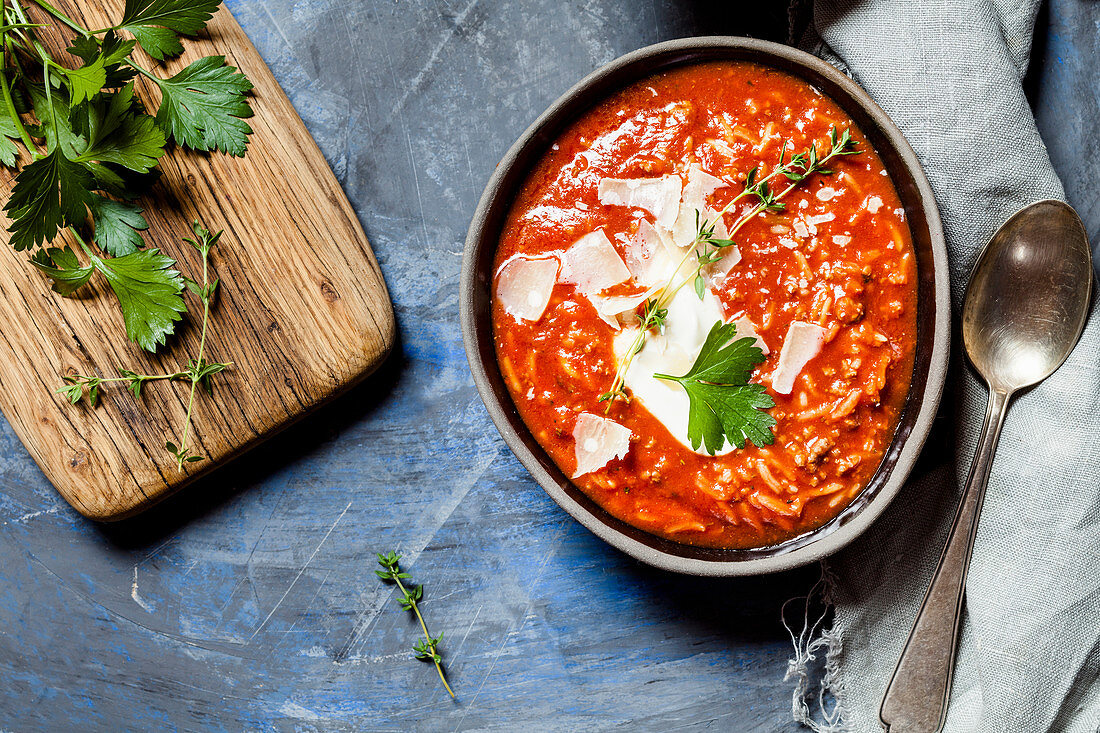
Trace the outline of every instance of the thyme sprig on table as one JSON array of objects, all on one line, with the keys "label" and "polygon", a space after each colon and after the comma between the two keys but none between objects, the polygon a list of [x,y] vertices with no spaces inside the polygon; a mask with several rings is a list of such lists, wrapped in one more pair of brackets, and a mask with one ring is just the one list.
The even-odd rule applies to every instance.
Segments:
[{"label": "thyme sprig on table", "polygon": [[[220,239],[222,232],[211,233],[197,221],[192,226],[194,237],[183,239],[200,253],[202,260],[202,283],[183,277],[186,287],[202,302],[203,310],[200,343],[197,356],[177,371],[158,374],[142,374],[129,369],[119,368],[117,377],[103,377],[79,374],[67,375],[62,379],[67,383],[56,391],[75,405],[85,398],[93,408],[97,404],[103,384],[124,383],[135,399],[141,399],[143,388],[147,383],[159,381],[182,381],[191,383],[185,419],[179,444],[170,440],[165,443],[165,449],[173,455],[180,470],[184,464],[202,460],[201,456],[193,454],[189,446],[189,438],[192,431],[192,418],[197,388],[201,385],[208,394],[213,394],[213,376],[231,367],[233,362],[208,362],[205,357],[205,351],[211,305],[219,286],[219,279],[211,277],[209,264],[210,252]],[[88,270],[89,277],[91,268],[80,268],[71,250],[66,250],[67,254],[54,252],[49,262],[70,261],[74,266],[66,270],[41,268],[57,280],[69,279],[74,272]],[[157,250],[148,250],[155,255]]]},{"label": "thyme sprig on table", "polygon": [[[599,396],[599,402],[607,402],[606,415],[615,399],[629,400],[625,390],[625,376],[635,356],[642,351],[651,332],[659,326],[662,333],[668,306],[682,287],[691,282],[698,297],[703,300],[706,284],[701,272],[705,267],[721,259],[724,249],[735,245],[734,237],[746,223],[765,211],[780,212],[786,209],[781,200],[813,174],[828,175],[834,173],[824,165],[837,157],[859,154],[857,141],[852,138],[849,129],[839,132],[834,125],[828,133],[829,150],[819,155],[816,143],[811,143],[806,149],[787,158],[787,144],[783,142],[777,164],[764,177],[759,177],[761,165],[756,165],[746,175],[743,190],[735,196],[711,219],[705,218],[696,210],[696,233],[684,256],[667,281],[645,305],[637,336],[617,368],[610,389]],[[757,203],[737,219],[725,237],[717,237],[715,231],[717,223],[740,200],[749,196],[757,198]],[[686,275],[678,280],[677,276],[693,256],[696,262]],[[776,190],[773,184],[781,176],[790,183]]]},{"label": "thyme sprig on table", "polygon": [[408,573],[400,569],[400,555],[392,550],[388,553],[377,553],[378,562],[384,570],[375,570],[376,575],[385,582],[394,583],[403,595],[397,600],[404,610],[414,612],[425,638],[413,645],[413,649],[417,659],[433,662],[440,679],[450,696],[454,699],[455,695],[448,682],[442,667],[442,656],[437,649],[443,634],[431,637],[418,604],[423,596],[423,586],[406,585],[401,581],[410,577]]}]

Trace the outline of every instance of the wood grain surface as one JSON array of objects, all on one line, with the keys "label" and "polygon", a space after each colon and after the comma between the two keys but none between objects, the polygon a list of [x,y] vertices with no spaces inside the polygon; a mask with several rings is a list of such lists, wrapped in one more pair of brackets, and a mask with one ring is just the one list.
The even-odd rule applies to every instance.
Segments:
[{"label": "wood grain surface", "polygon": [[[0,408],[47,477],[70,504],[87,517],[110,521],[133,515],[263,440],[369,374],[385,358],[394,340],[393,312],[378,265],[357,218],[327,163],[269,70],[229,12],[221,8],[200,38],[189,41],[183,56],[155,69],[167,77],[202,55],[223,54],[255,84],[248,153],[243,159],[172,148],[159,163],[163,176],[142,204],[150,227],[144,240],[177,260],[182,273],[201,280],[201,257],[181,240],[196,218],[210,229],[226,231],[212,255],[212,268],[221,282],[207,340],[207,359],[235,363],[217,382],[215,397],[197,396],[194,418],[194,450],[208,459],[179,470],[164,446],[167,439],[177,441],[186,413],[187,383],[148,384],[139,403],[120,385],[108,390],[98,407],[72,406],[54,392],[67,373],[113,376],[119,367],[154,373],[174,369],[197,354],[202,305],[188,293],[189,313],[160,355],[151,356],[127,340],[117,302],[105,285],[86,287],[76,299],[52,294],[46,280],[7,244],[7,231],[0,235]],[[89,28],[105,27],[122,16],[123,0],[85,0],[60,3],[60,8]],[[145,82],[138,91],[148,109],[155,109],[160,98]],[[6,173],[1,183],[7,199],[13,178]]]}]

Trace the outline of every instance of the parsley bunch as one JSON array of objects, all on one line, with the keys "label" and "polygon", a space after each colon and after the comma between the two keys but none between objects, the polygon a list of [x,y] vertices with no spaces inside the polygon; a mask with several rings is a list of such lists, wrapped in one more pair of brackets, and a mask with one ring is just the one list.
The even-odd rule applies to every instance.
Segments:
[{"label": "parsley bunch", "polygon": [[[185,309],[182,294],[185,284],[172,259],[154,249],[145,249],[141,233],[149,227],[141,208],[133,202],[154,181],[158,162],[171,142],[198,151],[219,151],[239,157],[246,151],[251,111],[246,96],[253,84],[220,56],[202,57],[168,79],[135,62],[133,52],[139,46],[157,62],[182,53],[181,37],[200,33],[219,5],[219,0],[127,0],[118,23],[95,31],[84,28],[44,0],[28,0],[76,35],[67,50],[79,64],[63,64],[42,44],[21,0],[0,0],[3,17],[0,26],[0,164],[18,169],[11,195],[4,208],[10,222],[11,245],[18,251],[31,251],[31,263],[54,281],[54,291],[69,297],[95,276],[101,276],[119,301],[128,337],[146,351],[156,351],[173,332]],[[141,76],[159,91],[160,102],[154,116],[134,96],[135,79]],[[80,247],[48,247],[63,230],[69,230]]]}]

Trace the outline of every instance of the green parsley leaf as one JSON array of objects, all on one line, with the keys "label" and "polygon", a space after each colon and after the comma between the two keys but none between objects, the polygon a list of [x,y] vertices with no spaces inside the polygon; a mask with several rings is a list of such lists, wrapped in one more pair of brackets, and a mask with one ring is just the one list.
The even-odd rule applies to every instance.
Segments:
[{"label": "green parsley leaf", "polygon": [[677,382],[686,390],[689,399],[688,438],[694,450],[702,444],[712,456],[728,441],[738,448],[744,448],[748,439],[758,446],[771,444],[774,440],[773,427],[777,421],[764,410],[774,407],[774,402],[762,385],[747,383],[753,368],[765,360],[753,337],[737,338],[735,324],[717,321],[711,329],[692,368],[682,377],[654,373],[655,378]]},{"label": "green parsley leaf", "polygon": [[96,96],[106,84],[106,70],[104,66],[102,57],[98,57],[76,69],[60,69],[63,73],[70,91],[69,106],[74,107]]},{"label": "green parsley leaf", "polygon": [[175,322],[181,320],[186,307],[181,294],[185,284],[179,272],[171,268],[176,264],[171,258],[160,254],[158,249],[149,249],[114,258],[105,259],[94,256],[89,257],[93,266],[103,275],[118,298],[123,315],[128,338],[147,351],[155,352],[158,345],[163,345],[167,336],[174,332]]},{"label": "green parsley leaf", "polygon": [[[119,300],[128,337],[147,351],[154,352],[173,331],[186,307],[181,294],[185,283],[179,272],[173,269],[175,261],[153,249],[138,251],[116,258],[101,258],[89,253],[90,266],[82,266],[74,252],[68,247],[39,250],[31,259],[32,264],[54,281],[54,290],[66,297],[87,283],[94,271],[101,273]],[[207,380],[216,370],[198,375]],[[205,362],[197,368],[209,368]]]},{"label": "green parsley leaf", "polygon": [[79,288],[88,282],[94,270],[91,266],[85,267],[80,264],[77,257],[70,247],[62,248],[38,249],[31,258],[31,263],[54,281],[53,290],[64,296],[69,296]]},{"label": "green parsley leaf", "polygon": [[87,65],[99,60],[105,71],[105,80],[102,86],[107,89],[113,89],[121,87],[137,73],[133,68],[121,64],[131,53],[137,43],[133,40],[124,40],[112,31],[107,33],[101,43],[91,36],[76,37],[67,51],[83,60]]},{"label": "green parsley leaf", "polygon": [[197,150],[218,150],[234,156],[243,156],[247,146],[247,137],[252,131],[244,119],[252,116],[252,111],[244,94],[253,88],[252,83],[234,67],[228,65],[223,56],[208,56],[195,61],[171,78],[157,80],[163,95],[156,117],[157,124],[179,143]]},{"label": "green parsley leaf", "polygon": [[131,33],[149,55],[158,60],[181,54],[183,49],[178,37],[180,35],[193,36],[203,29],[220,3],[220,0],[127,0],[122,20],[117,27]]},{"label": "green parsley leaf", "polygon": [[152,169],[163,154],[166,140],[164,133],[152,117],[137,110],[134,105],[133,84],[129,83],[118,92],[106,94],[82,106],[72,118],[74,132],[86,139],[86,144],[74,159],[78,162],[114,163],[139,173],[145,173]]},{"label": "green parsley leaf", "polygon": [[0,104],[0,164],[10,168],[15,168],[18,151],[15,141],[21,138],[15,123],[8,113],[5,105]]},{"label": "green parsley leaf", "polygon": [[89,204],[94,226],[94,241],[102,249],[116,258],[140,250],[144,244],[141,235],[137,232],[147,230],[149,225],[142,213],[142,209],[134,204],[116,201],[96,194],[90,199]]},{"label": "green parsley leaf", "polygon": [[87,142],[74,130],[70,121],[70,109],[62,94],[55,92],[48,97],[43,86],[28,83],[27,86],[30,96],[34,113],[41,123],[38,127],[30,132],[33,136],[45,138],[47,150],[52,151],[60,147],[67,158],[74,159],[85,146]]},{"label": "green parsley leaf", "polygon": [[92,176],[83,166],[70,160],[55,148],[51,153],[25,166],[15,179],[15,185],[5,209],[12,221],[8,231],[12,233],[11,244],[18,251],[29,249],[51,241],[61,226],[81,224],[86,214],[86,207],[91,198]]}]

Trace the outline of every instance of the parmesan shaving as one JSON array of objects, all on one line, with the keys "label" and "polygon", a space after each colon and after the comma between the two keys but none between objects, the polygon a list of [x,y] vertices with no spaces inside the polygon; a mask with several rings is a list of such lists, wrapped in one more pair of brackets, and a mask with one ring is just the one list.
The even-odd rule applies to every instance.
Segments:
[{"label": "parmesan shaving", "polygon": [[505,311],[519,320],[536,321],[541,318],[548,304],[558,274],[559,264],[556,258],[544,258],[530,259],[523,257],[517,257],[508,261],[500,271],[497,284],[497,297]]},{"label": "parmesan shaving", "polygon": [[688,170],[688,179],[683,188],[683,193],[677,216],[671,228],[673,243],[680,248],[689,246],[695,238],[698,225],[704,219],[715,224],[715,237],[724,238],[728,235],[724,222],[707,205],[707,198],[717,189],[729,185],[724,181],[702,170],[698,165],[692,164]]},{"label": "parmesan shaving", "polygon": [[582,413],[578,416],[573,433],[575,444],[576,470],[572,479],[602,468],[613,459],[625,457],[629,450],[629,440],[632,434],[631,430],[609,419],[590,413]]},{"label": "parmesan shaving", "polygon": [[663,281],[667,276],[667,271],[672,265],[667,241],[663,234],[647,221],[643,220],[639,223],[638,232],[627,244],[625,250],[626,263],[635,281],[644,286],[651,286]]},{"label": "parmesan shaving", "polygon": [[644,209],[653,215],[658,225],[666,229],[671,227],[676,218],[683,184],[679,175],[671,174],[655,178],[617,179],[611,178],[601,179],[598,184],[598,195],[601,204],[612,206],[625,206]]},{"label": "parmesan shaving", "polygon": [[793,388],[794,382],[808,362],[819,354],[825,342],[826,332],[823,328],[815,324],[796,321],[791,323],[782,347],[776,369],[772,376],[772,389],[779,394],[790,394]]},{"label": "parmesan shaving", "polygon": [[[720,249],[721,255],[720,259],[708,266],[713,279],[717,282],[725,278],[734,266],[738,264],[742,258],[741,253],[736,244]],[[720,238],[725,238],[726,234],[722,234]]]},{"label": "parmesan shaving", "polygon": [[596,293],[606,288],[624,281],[629,278],[631,273],[602,229],[584,235],[567,249],[561,256],[562,271],[561,282],[575,284],[579,292],[583,294]]},{"label": "parmesan shaving", "polygon": [[736,327],[736,333],[739,338],[750,337],[755,339],[755,346],[761,349],[762,353],[766,355],[770,353],[768,346],[757,333],[754,324],[748,317],[744,315],[732,320]]},{"label": "parmesan shaving", "polygon": [[[722,320],[722,310],[718,299],[708,287],[701,301],[691,287],[685,287],[676,294],[668,305],[664,333],[651,336],[642,349],[634,358],[624,375],[624,383],[636,401],[661,422],[673,437],[691,451],[688,434],[689,397],[683,387],[676,383],[654,378],[655,373],[679,375],[687,372],[695,361],[710,330],[716,321]],[[623,362],[632,347],[638,332],[636,327],[623,329],[615,338],[613,346],[617,362]],[[716,455],[723,455],[735,449],[727,441]],[[701,455],[709,455],[701,445],[695,452]]]},{"label": "parmesan shaving", "polygon": [[625,296],[602,296],[591,294],[588,297],[600,319],[617,331],[621,328],[620,317],[632,315],[636,308],[654,294],[660,288],[657,286],[640,294]]}]

